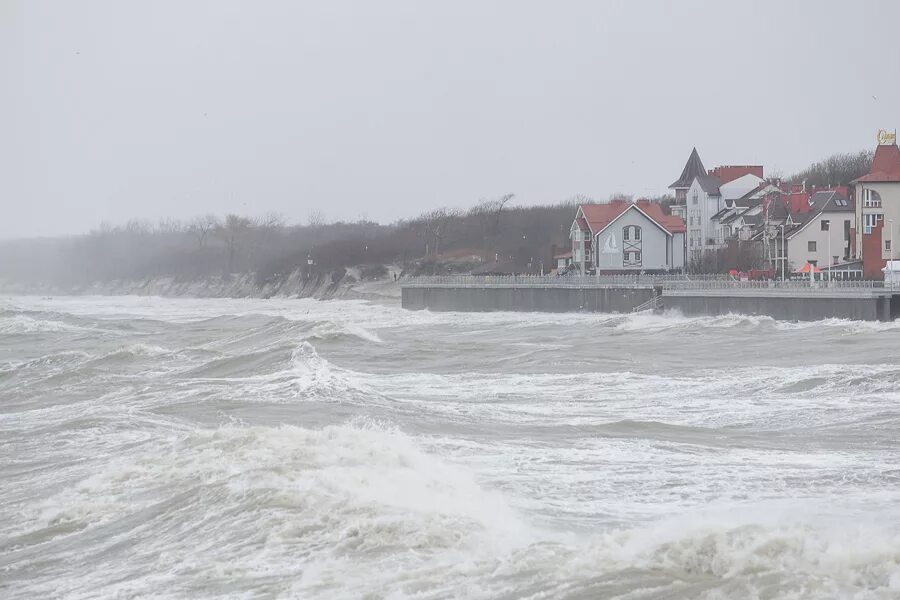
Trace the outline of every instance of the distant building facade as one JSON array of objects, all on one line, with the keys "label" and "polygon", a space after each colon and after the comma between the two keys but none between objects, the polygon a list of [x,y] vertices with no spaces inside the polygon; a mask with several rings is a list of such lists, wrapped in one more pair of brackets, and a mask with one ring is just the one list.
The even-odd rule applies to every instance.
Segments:
[{"label": "distant building facade", "polygon": [[675,202],[672,207],[672,214],[684,219],[686,226],[686,238],[688,261],[699,261],[705,252],[717,250],[725,244],[726,232],[715,218],[730,204],[756,189],[764,182],[762,165],[735,165],[719,166],[707,172],[695,147],[691,153],[679,178],[668,187],[675,191]]},{"label": "distant building facade", "polygon": [[682,217],[665,214],[659,204],[639,200],[638,202],[616,201],[605,204],[585,204],[578,207],[570,232],[572,247],[572,263],[577,271],[586,274],[591,272],[606,273],[629,272],[665,272],[683,269],[685,264],[685,226]]},{"label": "distant building facade", "polygon": [[855,216],[853,202],[848,198],[844,190],[817,191],[810,196],[809,205],[811,209],[798,219],[803,222],[786,230],[787,257],[793,270],[808,264],[822,268],[829,268],[849,262],[854,256],[855,250],[851,242],[851,233],[854,226]]},{"label": "distant building facade", "polygon": [[857,255],[862,257],[864,277],[878,280],[885,275],[883,271],[887,260],[896,259],[900,254],[894,246],[898,241],[894,238],[900,226],[900,151],[896,143],[896,133],[880,132],[879,141],[869,173],[853,181],[851,188],[855,203],[856,249]]}]

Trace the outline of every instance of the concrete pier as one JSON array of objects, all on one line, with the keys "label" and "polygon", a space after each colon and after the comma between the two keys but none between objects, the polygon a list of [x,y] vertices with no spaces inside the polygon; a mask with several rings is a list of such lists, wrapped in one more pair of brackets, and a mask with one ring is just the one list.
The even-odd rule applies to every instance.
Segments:
[{"label": "concrete pier", "polygon": [[418,310],[478,312],[498,311],[551,312],[628,312],[650,300],[654,292],[652,287],[638,288],[623,287],[619,288],[535,287],[402,287],[402,306],[407,309]]},{"label": "concrete pier", "polygon": [[691,292],[666,290],[663,296],[662,303],[665,309],[673,309],[690,316],[736,314],[768,316],[778,320],[811,321],[833,318],[870,321],[889,321],[898,316],[892,310],[892,296],[888,294],[857,295],[812,293],[807,295],[771,293],[767,294],[751,293],[743,289],[723,294],[721,290],[699,290]]},{"label": "concrete pier", "polygon": [[782,320],[811,321],[832,318],[873,321],[889,321],[900,317],[900,294],[868,282],[834,282],[832,286],[806,285],[796,282],[756,282],[698,281],[671,279],[604,279],[489,278],[445,277],[410,281],[402,286],[402,307],[413,310],[478,312],[497,311],[549,312],[593,312],[626,313],[651,305],[657,310],[676,310],[686,315],[719,315],[730,314],[763,315]]}]

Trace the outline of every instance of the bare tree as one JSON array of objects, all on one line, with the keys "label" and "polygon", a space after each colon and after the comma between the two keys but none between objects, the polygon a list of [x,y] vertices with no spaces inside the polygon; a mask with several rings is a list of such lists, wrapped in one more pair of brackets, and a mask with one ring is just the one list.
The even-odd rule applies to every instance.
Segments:
[{"label": "bare tree", "polygon": [[234,214],[228,214],[224,221],[217,230],[217,233],[225,243],[228,255],[228,263],[227,268],[229,273],[234,272],[234,263],[238,248],[242,244],[248,233],[255,226],[251,219]]},{"label": "bare tree", "polygon": [[257,220],[258,226],[269,231],[285,227],[286,219],[282,213],[276,211],[272,211],[265,214],[262,218]]},{"label": "bare tree", "polygon": [[633,195],[620,192],[616,192],[609,195],[609,202],[622,201],[631,202],[634,197]]},{"label": "bare tree", "polygon": [[197,239],[198,248],[203,248],[210,235],[222,225],[220,219],[214,214],[208,213],[208,214],[196,217],[188,224],[187,231]]},{"label": "bare tree", "polygon": [[459,216],[459,212],[453,209],[443,208],[439,208],[422,215],[421,220],[426,238],[426,255],[432,253],[436,255],[440,253],[442,244],[447,238],[451,230],[451,226]]},{"label": "bare tree", "polygon": [[179,233],[183,230],[184,226],[181,221],[170,217],[159,219],[154,232],[166,235]]},{"label": "bare tree", "polygon": [[845,185],[868,172],[874,156],[872,151],[863,151],[855,153],[836,154],[816,163],[790,177],[790,181],[796,183],[805,183],[809,186],[814,187]]},{"label": "bare tree", "polygon": [[475,217],[479,223],[481,231],[483,252],[483,258],[487,259],[490,255],[500,229],[501,214],[507,203],[514,199],[515,195],[511,193],[492,200],[483,200],[469,211],[469,215]]},{"label": "bare tree", "polygon": [[327,223],[326,219],[325,214],[322,210],[318,209],[310,210],[307,217],[307,225],[310,227],[317,228],[323,226]]}]

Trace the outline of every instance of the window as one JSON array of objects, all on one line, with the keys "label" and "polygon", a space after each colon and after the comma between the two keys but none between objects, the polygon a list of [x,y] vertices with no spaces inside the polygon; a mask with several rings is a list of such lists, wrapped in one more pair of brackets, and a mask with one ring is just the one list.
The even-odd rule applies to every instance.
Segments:
[{"label": "window", "polygon": [[872,213],[870,214],[864,214],[864,234],[871,234],[872,232],[883,219],[883,214]]},{"label": "window", "polygon": [[849,241],[850,237],[851,221],[849,220],[845,220],[844,223],[844,239],[845,241]]},{"label": "window", "polygon": [[891,249],[891,244],[892,240],[885,240],[884,243],[884,250],[886,251],[890,251]]},{"label": "window", "polygon": [[824,219],[820,221],[821,225],[821,231],[829,231],[830,229],[830,221],[825,219]]},{"label": "window", "polygon": [[877,191],[869,189],[864,189],[863,198],[863,203],[864,207],[873,207],[877,208],[882,206],[882,201],[880,195]]},{"label": "window", "polygon": [[692,199],[692,204],[696,205],[697,203],[698,205],[698,192],[695,191],[693,194]]},{"label": "window", "polygon": [[816,252],[817,246],[817,242],[815,241],[808,241],[808,252]]},{"label": "window", "polygon": [[642,248],[641,235],[641,229],[639,226],[632,225],[623,227],[623,267],[641,267],[641,252]]},{"label": "window", "polygon": [[837,264],[839,261],[839,257],[837,256],[833,256],[832,259],[832,264]]}]

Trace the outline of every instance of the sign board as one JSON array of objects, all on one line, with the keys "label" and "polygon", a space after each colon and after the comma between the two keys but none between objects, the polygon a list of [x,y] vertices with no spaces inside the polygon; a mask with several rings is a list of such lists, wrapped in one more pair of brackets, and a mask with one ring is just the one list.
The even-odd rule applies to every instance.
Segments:
[{"label": "sign board", "polygon": [[896,144],[896,129],[892,132],[887,130],[882,129],[877,132],[877,141],[879,145],[892,145]]}]

